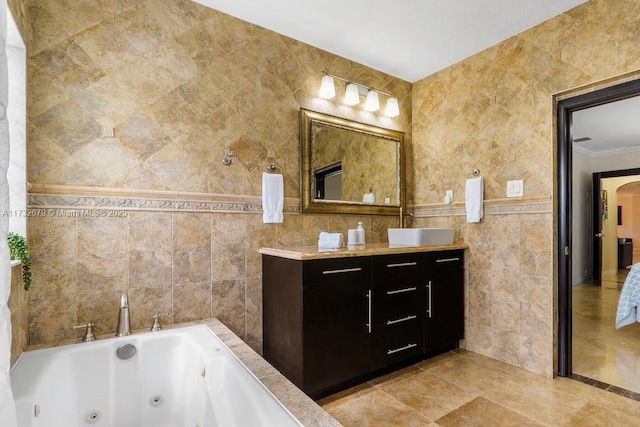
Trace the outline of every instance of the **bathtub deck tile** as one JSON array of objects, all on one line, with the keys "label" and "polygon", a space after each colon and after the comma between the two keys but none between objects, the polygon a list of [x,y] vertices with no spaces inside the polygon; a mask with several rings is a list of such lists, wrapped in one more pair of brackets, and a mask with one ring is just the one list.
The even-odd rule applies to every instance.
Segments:
[{"label": "bathtub deck tile", "polygon": [[327,412],[319,406],[310,398],[299,389],[291,384],[292,383],[277,371],[272,375],[265,377],[261,381],[289,410],[304,426],[333,427],[342,425]]},{"label": "bathtub deck tile", "polygon": [[261,380],[266,377],[274,374],[274,368],[265,360],[252,349],[248,350],[246,348],[246,344],[236,344],[229,346],[230,350],[252,371],[257,378]]}]

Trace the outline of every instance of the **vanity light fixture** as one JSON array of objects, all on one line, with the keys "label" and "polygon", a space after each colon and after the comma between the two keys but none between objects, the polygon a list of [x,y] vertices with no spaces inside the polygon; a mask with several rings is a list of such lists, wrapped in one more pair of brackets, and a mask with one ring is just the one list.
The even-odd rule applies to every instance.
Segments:
[{"label": "vanity light fixture", "polygon": [[391,94],[353,81],[340,76],[323,71],[323,76],[318,96],[325,99],[330,99],[336,96],[334,79],[338,79],[347,82],[343,103],[352,106],[359,104],[361,91],[366,91],[366,99],[364,109],[371,112],[379,111],[380,107],[379,93],[388,97],[384,114],[389,117],[397,117],[399,114],[399,108],[398,99]]},{"label": "vanity light fixture", "polygon": [[335,89],[333,77],[331,75],[325,74],[322,79],[319,94],[320,98],[329,99],[335,97]]},{"label": "vanity light fixture", "polygon": [[345,96],[343,102],[347,105],[353,106],[358,104],[360,101],[359,93],[359,89],[357,85],[353,83],[349,83],[346,87]]},{"label": "vanity light fixture", "polygon": [[379,93],[374,90],[369,90],[367,93],[365,104],[365,110],[372,112],[373,112],[377,111],[380,107],[379,99],[378,94]]},{"label": "vanity light fixture", "polygon": [[389,117],[395,117],[399,115],[399,107],[397,98],[393,97],[392,97],[387,100],[387,102],[385,110],[385,115]]}]

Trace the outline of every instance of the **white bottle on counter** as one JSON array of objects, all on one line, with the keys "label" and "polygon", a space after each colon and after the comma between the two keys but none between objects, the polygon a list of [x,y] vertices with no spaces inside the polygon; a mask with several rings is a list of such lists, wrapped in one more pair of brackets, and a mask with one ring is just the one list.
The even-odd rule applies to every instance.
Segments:
[{"label": "white bottle on counter", "polygon": [[365,231],[363,227],[362,222],[358,222],[357,233],[357,243],[360,244],[365,244]]},{"label": "white bottle on counter", "polygon": [[348,240],[347,244],[350,245],[354,245],[358,244],[358,240],[357,231],[356,229],[349,229],[348,232]]}]

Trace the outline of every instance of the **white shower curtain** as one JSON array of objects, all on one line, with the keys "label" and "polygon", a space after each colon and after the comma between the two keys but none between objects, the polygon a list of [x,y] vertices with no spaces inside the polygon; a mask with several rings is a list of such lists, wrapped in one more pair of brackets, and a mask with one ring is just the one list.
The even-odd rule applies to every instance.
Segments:
[{"label": "white shower curtain", "polygon": [[9,371],[10,367],[11,337],[11,320],[8,305],[8,301],[10,290],[10,258],[6,239],[9,223],[9,216],[1,214],[9,210],[9,190],[7,178],[7,172],[9,165],[9,150],[10,146],[8,122],[6,112],[8,101],[8,78],[6,49],[7,29],[7,7],[6,0],[2,0],[0,4],[0,427],[15,427],[17,424],[14,403],[10,383]]}]

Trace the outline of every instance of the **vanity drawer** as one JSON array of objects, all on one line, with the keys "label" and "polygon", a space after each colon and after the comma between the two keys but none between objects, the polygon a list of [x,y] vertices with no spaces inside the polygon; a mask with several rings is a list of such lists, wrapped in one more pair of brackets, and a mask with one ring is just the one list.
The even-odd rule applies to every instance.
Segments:
[{"label": "vanity drawer", "polygon": [[428,276],[424,275],[412,275],[397,277],[376,277],[374,281],[375,285],[375,289],[380,291],[382,296],[387,297],[391,297],[403,294],[404,293],[410,293],[425,287],[428,282]]},{"label": "vanity drawer", "polygon": [[418,325],[401,334],[397,334],[378,338],[374,338],[372,353],[372,360],[373,370],[378,369],[418,357],[423,353],[423,349],[421,327]]},{"label": "vanity drawer", "polygon": [[423,253],[413,253],[409,254],[395,254],[382,257],[378,257],[373,260],[373,273],[376,278],[406,277],[417,276],[424,270],[427,260]]},{"label": "vanity drawer", "polygon": [[411,286],[394,290],[375,290],[373,297],[374,310],[375,315],[373,332],[377,335],[394,334],[402,333],[404,331],[422,323],[424,292],[423,288],[415,286]]},{"label": "vanity drawer", "polygon": [[338,283],[362,281],[364,280],[369,281],[371,278],[371,261],[370,257],[352,257],[348,258],[342,258],[304,261],[303,274],[303,282],[305,287],[310,286],[315,286],[330,283]]},{"label": "vanity drawer", "polygon": [[453,251],[444,251],[432,254],[432,261],[433,265],[437,268],[464,268],[464,255],[463,251],[457,250]]}]

